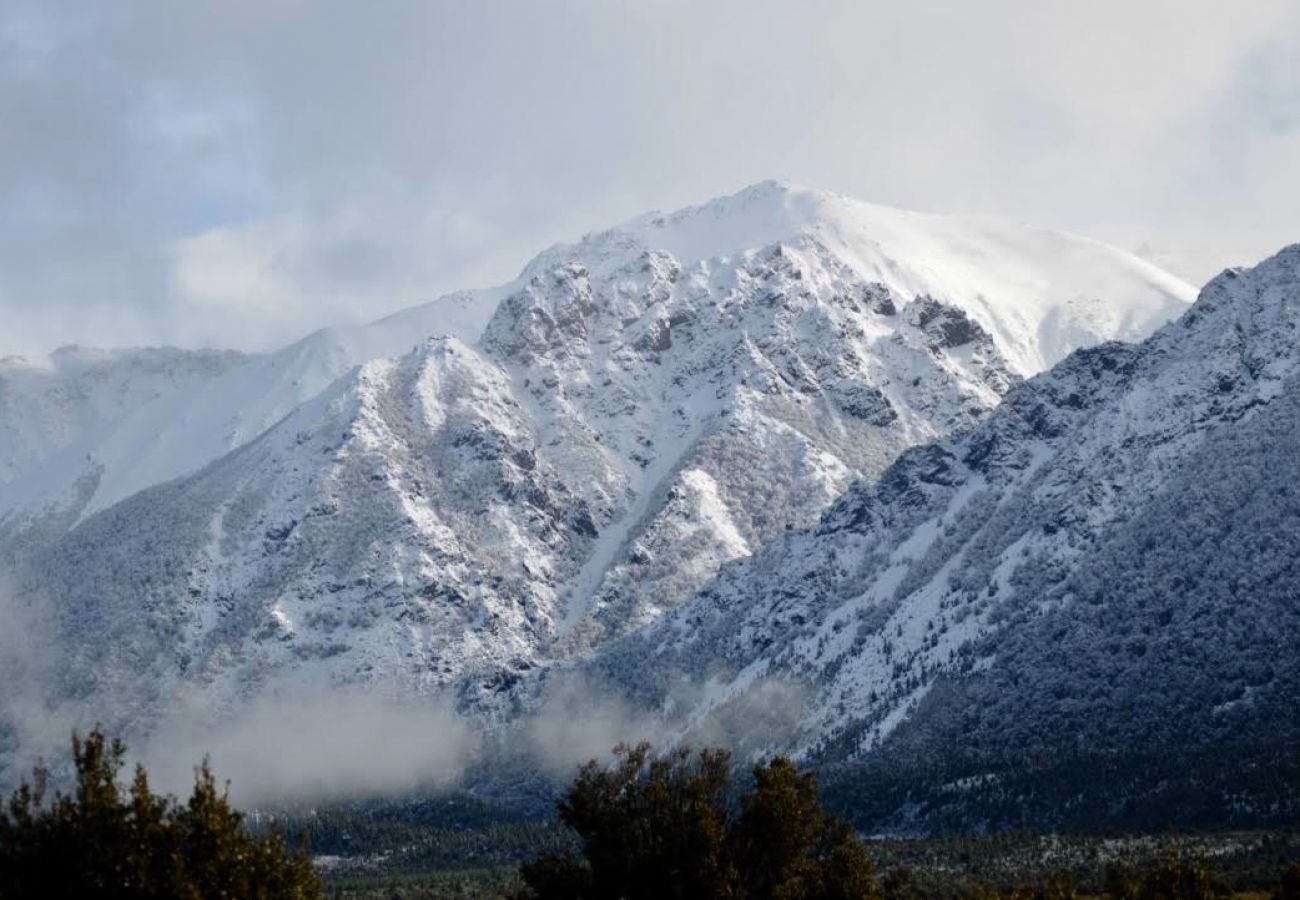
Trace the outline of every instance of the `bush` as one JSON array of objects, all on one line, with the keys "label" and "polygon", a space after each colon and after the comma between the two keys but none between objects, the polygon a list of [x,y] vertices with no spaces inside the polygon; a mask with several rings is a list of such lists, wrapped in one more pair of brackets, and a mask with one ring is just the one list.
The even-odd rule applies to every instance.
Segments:
[{"label": "bush", "polygon": [[547,856],[521,868],[529,897],[591,900],[708,897],[754,900],[831,900],[880,897],[874,867],[858,837],[846,823],[823,812],[812,774],[800,774],[789,760],[781,757],[754,769],[754,788],[742,798],[737,815],[729,807],[731,756],[723,750],[677,750],[658,758],[644,745],[615,748],[615,763],[606,769],[594,760],[585,764],[559,805],[560,819],[580,836],[583,856]]},{"label": "bush", "polygon": [[83,741],[73,736],[72,747],[77,782],[71,794],[58,793],[46,804],[48,772],[38,766],[31,782],[20,785],[0,812],[0,900],[51,896],[98,898],[257,898],[261,900],[303,900],[320,896],[320,887],[304,851],[290,852],[278,833],[256,838],[243,827],[243,816],[230,806],[225,791],[219,791],[206,760],[196,773],[194,790],[186,804],[152,793],[145,770],[137,766],[131,786],[124,793],[118,781],[126,750],[120,741],[108,742],[97,729]]}]

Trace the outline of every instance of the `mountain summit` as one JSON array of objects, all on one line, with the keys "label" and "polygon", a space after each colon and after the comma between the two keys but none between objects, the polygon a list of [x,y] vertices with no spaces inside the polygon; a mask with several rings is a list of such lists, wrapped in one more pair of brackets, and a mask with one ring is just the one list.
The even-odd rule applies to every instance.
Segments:
[{"label": "mountain summit", "polygon": [[993,335],[1017,374],[1031,375],[1062,360],[1072,350],[1108,339],[1139,340],[1180,311],[1196,294],[1189,285],[1135,256],[1092,240],[988,218],[930,215],[861,202],[833,193],[769,180],[705,204],[666,215],[654,212],[571,245],[560,245],[541,254],[524,271],[526,277],[573,258],[597,268],[638,249],[664,251],[686,268],[743,254],[778,243],[818,246],[844,263],[861,281],[885,285],[900,297],[934,296],[959,307]]}]

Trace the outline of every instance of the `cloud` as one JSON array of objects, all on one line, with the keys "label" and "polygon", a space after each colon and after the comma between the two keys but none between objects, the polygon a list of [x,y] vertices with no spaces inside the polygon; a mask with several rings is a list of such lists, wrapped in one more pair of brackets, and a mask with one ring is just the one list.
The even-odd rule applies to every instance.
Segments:
[{"label": "cloud", "polygon": [[677,745],[730,748],[738,761],[760,759],[795,747],[809,694],[805,686],[788,677],[761,678],[725,697],[713,697],[706,686],[685,681],[675,686],[661,708],[649,709],[577,672],[561,673],[545,686],[537,710],[518,725],[522,740],[516,745],[528,756],[538,761],[549,775],[562,779],[580,764],[591,759],[608,759],[615,745],[647,742],[659,749]]},{"label": "cloud", "polygon": [[780,177],[911,208],[998,214],[1090,234],[1128,246],[1168,245],[1200,275],[1292,242],[1300,175],[1284,162],[1298,128],[1300,7],[1288,0],[1047,4],[1010,0],[983,3],[736,0],[610,4],[565,0],[411,4],[232,0],[217,7],[146,0],[109,5],[13,0],[0,13],[0,311],[6,322],[0,352],[44,350],[59,342],[270,345],[322,324],[371,318],[447,290],[508,279],[541,247],[644,211],[697,201],[765,177]]},{"label": "cloud", "polygon": [[187,794],[193,778],[193,767],[207,755],[218,778],[230,781],[231,796],[239,806],[396,795],[409,791],[446,789],[455,786],[478,749],[478,740],[472,729],[445,704],[433,698],[386,699],[356,687],[263,694],[238,710],[233,716],[217,720],[201,705],[171,715],[159,722],[138,753],[157,788],[180,795]]},{"label": "cloud", "polygon": [[56,645],[57,633],[53,607],[42,599],[34,597],[20,598],[0,579],[0,679],[0,779],[0,785],[24,774],[42,758],[51,758],[64,749],[74,728],[80,724],[76,709],[58,701],[59,656],[50,649]]},{"label": "cloud", "polygon": [[621,743],[634,744],[645,741],[655,744],[663,742],[667,736],[663,720],[649,711],[638,709],[621,696],[601,689],[576,674],[562,677],[549,687],[537,711],[522,722],[520,728],[523,738],[522,747],[553,776],[563,776],[588,759],[607,759],[613,747]]},{"label": "cloud", "polygon": [[194,767],[207,755],[219,780],[229,780],[232,798],[241,806],[396,795],[413,790],[452,789],[479,752],[480,734],[438,697],[389,698],[361,688],[271,688],[228,711],[222,711],[197,687],[179,692],[163,718],[123,732],[138,699],[138,685],[107,678],[90,699],[72,700],[66,693],[67,650],[61,650],[56,607],[38,596],[16,594],[0,584],[0,787],[4,791],[41,761],[51,763],[56,778],[66,777],[70,736],[103,725],[111,736],[125,737],[132,760],[144,763],[155,789],[186,797],[193,783]]}]

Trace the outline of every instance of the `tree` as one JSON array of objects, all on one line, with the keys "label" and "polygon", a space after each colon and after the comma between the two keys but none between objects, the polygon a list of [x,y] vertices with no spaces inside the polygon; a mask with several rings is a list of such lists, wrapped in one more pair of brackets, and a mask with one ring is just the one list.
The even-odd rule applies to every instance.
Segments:
[{"label": "tree", "polygon": [[[590,873],[590,897],[660,898],[706,896],[729,896],[734,878],[725,861],[725,812],[722,801],[729,777],[730,757],[725,751],[705,751],[697,755],[682,749],[661,757],[652,757],[648,743],[632,747],[621,745],[615,749],[616,762],[608,770],[593,760],[584,765],[559,806],[560,819],[580,836]],[[577,878],[573,865],[560,860],[545,861],[549,877]],[[541,896],[562,896],[542,893],[542,884],[529,882]],[[542,869],[528,870],[536,878]]]},{"label": "tree", "polygon": [[885,900],[921,900],[921,893],[916,885],[912,869],[905,867],[899,867],[890,870],[882,877],[881,886]]},{"label": "tree", "polygon": [[41,896],[73,896],[91,898],[183,898],[187,900],[240,897],[262,900],[303,900],[320,896],[319,884],[304,851],[290,852],[278,831],[259,838],[243,828],[243,816],[231,807],[225,791],[219,791],[206,760],[197,772],[193,794],[183,807],[172,797],[153,794],[144,768],[137,767],[130,787],[124,792],[118,784],[127,748],[95,729],[83,741],[74,735],[72,745],[76,784],[70,794],[56,793],[47,805],[48,772],[41,766],[15,791],[0,814],[0,900]]},{"label": "tree", "polygon": [[847,823],[822,811],[813,775],[799,773],[790,760],[780,757],[754,769],[754,788],[740,800],[738,815],[733,815],[729,802],[731,758],[725,750],[679,751],[653,756],[648,744],[615,747],[615,760],[608,768],[593,760],[584,765],[559,805],[560,819],[576,832],[582,843],[582,857],[551,855],[522,867],[521,875],[532,898],[610,898],[710,897],[752,900],[832,900],[880,897],[874,867],[860,840]]},{"label": "tree", "polygon": [[823,813],[813,773],[800,774],[789,758],[776,757],[768,765],[754,768],[755,787],[742,801],[742,811],[732,831],[733,854],[744,885],[745,896],[757,900],[777,900],[781,898],[869,898],[879,896],[874,867],[858,837],[846,823]]},{"label": "tree", "polygon": [[1141,897],[1142,881],[1140,873],[1132,866],[1122,863],[1113,863],[1107,866],[1105,874],[1105,889],[1107,896],[1115,900],[1137,900]]}]

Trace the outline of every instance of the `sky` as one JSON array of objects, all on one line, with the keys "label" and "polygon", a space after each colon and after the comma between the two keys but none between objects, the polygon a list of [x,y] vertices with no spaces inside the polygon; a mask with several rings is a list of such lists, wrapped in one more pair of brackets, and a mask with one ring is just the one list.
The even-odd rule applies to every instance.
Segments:
[{"label": "sky", "polygon": [[1195,283],[1300,240],[1300,4],[1293,0],[1032,0],[785,0],[370,0],[224,0],[219,5],[150,0],[0,0],[0,354],[40,355],[63,344],[274,347],[324,325],[370,320],[445,292],[508,281],[542,248],[656,209],[672,210],[772,177],[916,210],[994,215],[1095,237],[1143,254]]}]

